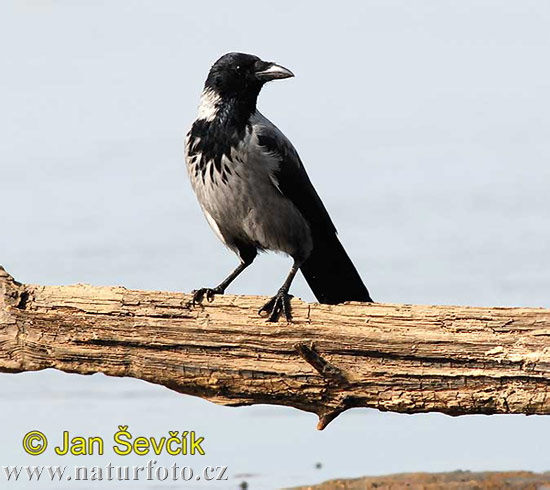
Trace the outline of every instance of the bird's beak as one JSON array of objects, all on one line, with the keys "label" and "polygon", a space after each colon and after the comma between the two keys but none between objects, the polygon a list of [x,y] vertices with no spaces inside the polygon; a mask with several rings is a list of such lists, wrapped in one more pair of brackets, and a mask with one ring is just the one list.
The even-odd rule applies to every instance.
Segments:
[{"label": "bird's beak", "polygon": [[294,75],[291,71],[284,67],[274,63],[266,62],[261,62],[257,68],[255,75],[258,80],[265,81],[269,81],[277,79],[283,79],[287,78],[294,77]]}]

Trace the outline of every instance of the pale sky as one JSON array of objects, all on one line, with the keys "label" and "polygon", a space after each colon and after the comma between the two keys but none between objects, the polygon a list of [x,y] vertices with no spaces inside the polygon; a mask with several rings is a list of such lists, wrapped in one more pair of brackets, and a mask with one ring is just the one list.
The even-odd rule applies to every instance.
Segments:
[{"label": "pale sky", "polygon": [[[3,1],[0,7],[0,197],[0,263],[21,282],[56,284],[82,282],[185,291],[215,284],[238,262],[217,240],[202,215],[188,183],[183,158],[183,136],[195,116],[203,81],[212,62],[227,51],[245,51],[285,65],[297,75],[294,79],[270,83],[260,96],[259,109],[285,132],[293,142],[375,300],[393,302],[550,307],[550,141],[550,3],[543,1],[416,1],[278,2],[84,1]],[[248,411],[223,408],[163,391],[164,415],[170,422],[180,417],[175,407],[188,407],[192,423],[223,417],[243,433],[242,467],[246,467],[247,446],[255,449],[248,457],[260,466],[261,455],[288,452],[288,465],[313,445],[331,472],[291,478],[287,484],[310,483],[316,478],[415,470],[492,469],[550,469],[541,440],[550,432],[550,418],[476,417],[455,419],[434,415],[412,417],[360,410],[320,435],[310,435],[313,419],[286,409],[271,409],[266,423],[251,430],[249,414],[264,413],[262,407]],[[35,390],[47,380],[56,380],[51,393],[21,406],[6,401],[0,407],[20,431],[37,411],[57,410],[58,417],[47,422],[56,431],[66,419],[81,427],[58,399],[64,392],[85,419],[117,423],[100,410],[126,410],[127,398],[113,399],[123,386],[146,394],[132,401],[138,425],[159,392],[152,386],[127,380],[94,381],[50,373],[39,373],[22,377],[4,376],[8,401]],[[262,256],[227,292],[273,295],[285,276],[291,261],[281,256]],[[231,456],[231,433],[212,421],[219,435],[218,451]],[[277,439],[289,422],[305,446]],[[307,300],[314,299],[300,276],[290,292]],[[79,406],[79,390],[86,390],[92,408]],[[278,474],[265,461],[262,474]],[[11,446],[2,446],[0,454],[12,455]],[[344,453],[328,449],[346,444]],[[264,446],[256,439],[262,430]]]}]

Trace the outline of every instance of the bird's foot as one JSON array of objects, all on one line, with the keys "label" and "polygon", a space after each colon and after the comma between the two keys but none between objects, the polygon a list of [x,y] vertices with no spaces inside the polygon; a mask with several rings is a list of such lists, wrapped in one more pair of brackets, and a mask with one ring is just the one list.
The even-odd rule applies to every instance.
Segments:
[{"label": "bird's foot", "polygon": [[193,296],[192,301],[192,306],[203,303],[205,296],[208,302],[212,302],[216,294],[222,294],[225,292],[219,287],[214,288],[202,288],[192,291]]},{"label": "bird's foot", "polygon": [[279,290],[277,294],[266,303],[258,312],[259,315],[264,316],[269,315],[267,321],[272,322],[277,322],[281,314],[283,312],[288,322],[292,322],[290,299],[293,297],[284,290]]}]

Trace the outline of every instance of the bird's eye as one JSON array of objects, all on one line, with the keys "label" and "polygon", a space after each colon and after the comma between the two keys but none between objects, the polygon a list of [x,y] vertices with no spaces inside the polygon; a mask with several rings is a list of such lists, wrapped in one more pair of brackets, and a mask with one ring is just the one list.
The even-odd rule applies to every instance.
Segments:
[{"label": "bird's eye", "polygon": [[235,68],[236,72],[240,74],[242,71],[242,67],[239,65],[238,64]]}]

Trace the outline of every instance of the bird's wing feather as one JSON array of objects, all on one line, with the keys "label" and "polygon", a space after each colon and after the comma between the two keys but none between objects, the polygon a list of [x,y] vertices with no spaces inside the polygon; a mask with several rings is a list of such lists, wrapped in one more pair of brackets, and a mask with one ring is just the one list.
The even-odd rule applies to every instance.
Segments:
[{"label": "bird's wing feather", "polygon": [[260,146],[266,153],[277,156],[280,163],[272,177],[275,187],[294,204],[309,224],[313,240],[313,251],[300,267],[305,278],[319,302],[333,304],[354,300],[368,302],[372,300],[354,265],[337,237],[336,229],[325,207],[313,186],[295,149],[288,139],[271,123],[260,115],[253,127]]},{"label": "bird's wing feather", "polygon": [[283,195],[292,202],[309,224],[313,234],[322,233],[336,233],[336,229],[324,205],[312,184],[301,161],[297,152],[291,143],[278,128],[266,119],[262,117],[254,126],[259,144],[266,153],[277,156],[280,163],[278,168],[274,172],[272,178],[274,184]]}]

